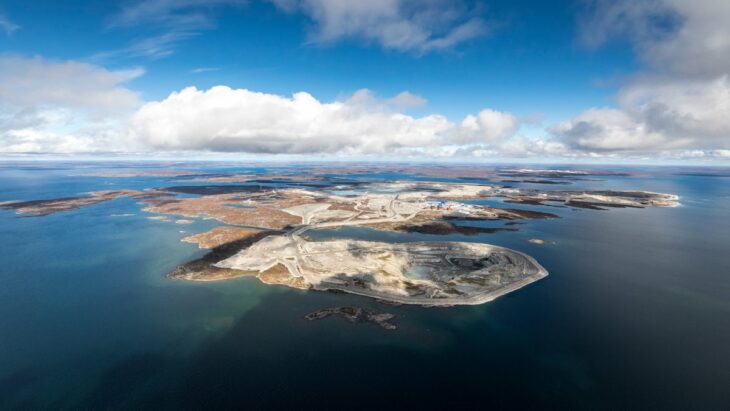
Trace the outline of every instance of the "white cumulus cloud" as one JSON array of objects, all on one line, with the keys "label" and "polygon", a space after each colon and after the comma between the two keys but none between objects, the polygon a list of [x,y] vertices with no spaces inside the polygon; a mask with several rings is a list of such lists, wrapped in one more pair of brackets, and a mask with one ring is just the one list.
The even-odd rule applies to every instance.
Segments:
[{"label": "white cumulus cloud", "polygon": [[120,136],[126,118],[140,103],[137,93],[125,88],[124,83],[142,74],[142,70],[112,71],[93,65],[71,61],[57,61],[40,58],[31,58],[6,56],[0,58],[0,152],[75,152],[108,150],[118,143],[111,135]]},{"label": "white cumulus cloud", "polygon": [[111,71],[99,66],[80,62],[6,56],[0,58],[0,153],[83,153],[178,152],[227,152],[281,154],[395,155],[417,153],[428,156],[455,153],[463,146],[498,147],[515,135],[521,121],[512,114],[486,109],[455,123],[439,113],[417,116],[406,114],[403,110],[423,106],[428,102],[422,97],[405,90],[390,98],[381,98],[365,88],[341,99],[325,102],[304,91],[285,96],[219,86],[205,90],[189,87],[158,101],[141,102],[137,93],[128,88],[127,82],[143,74],[141,69]]},{"label": "white cumulus cloud", "polygon": [[479,142],[512,137],[517,130],[519,123],[517,117],[511,114],[488,109],[484,109],[476,115],[469,114],[462,120],[458,132],[457,141],[461,143]]},{"label": "white cumulus cloud", "polygon": [[395,96],[389,100],[389,103],[398,108],[408,108],[423,107],[427,105],[427,100],[421,96],[411,93],[408,91],[403,91]]},{"label": "white cumulus cloud", "polygon": [[442,115],[434,114],[421,117],[413,117],[394,110],[387,104],[382,105],[374,104],[372,94],[366,90],[359,91],[344,101],[322,102],[303,91],[288,97],[220,86],[206,90],[199,90],[192,87],[173,93],[163,101],[145,103],[134,116],[131,122],[131,132],[135,139],[158,150],[203,150],[231,152],[305,154],[310,153],[331,153],[362,154],[393,153],[401,149],[430,147],[466,143],[486,143],[495,138],[507,138],[516,131],[516,117],[486,109],[475,116],[469,116],[460,124],[455,124]]},{"label": "white cumulus cloud", "polygon": [[700,152],[703,156],[716,157],[730,146],[730,24],[730,2],[703,0],[690,2],[679,0],[594,0],[588,2],[590,10],[582,22],[582,39],[587,45],[598,46],[617,37],[632,42],[638,58],[646,65],[642,71],[623,84],[615,97],[616,107],[589,109],[569,120],[552,126],[549,130],[573,149],[592,153],[651,154],[696,158]]},{"label": "white cumulus cloud", "polygon": [[581,37],[583,42],[591,46],[598,46],[617,37],[629,40],[634,46],[638,56],[653,69],[689,75],[705,75],[714,76],[730,72],[730,26],[727,21],[730,16],[730,2],[714,0],[590,0],[588,10],[581,21]]}]

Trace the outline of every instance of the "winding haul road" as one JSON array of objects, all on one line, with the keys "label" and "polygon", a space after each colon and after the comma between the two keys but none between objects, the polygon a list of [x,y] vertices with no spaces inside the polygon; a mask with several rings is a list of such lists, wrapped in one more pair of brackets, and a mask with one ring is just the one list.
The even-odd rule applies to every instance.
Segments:
[{"label": "winding haul road", "polygon": [[[416,211],[408,215],[404,216],[396,212],[394,205],[398,198],[396,194],[387,204],[387,209],[381,212],[388,216],[380,218],[355,220],[362,212],[345,220],[325,222],[312,224],[305,224],[286,234],[295,244],[295,256],[281,258],[277,258],[276,262],[285,266],[293,276],[302,277],[319,290],[330,290],[334,289],[349,293],[405,304],[440,306],[463,305],[477,305],[491,301],[500,296],[506,294],[547,276],[548,272],[532,257],[521,252],[489,244],[479,244],[486,248],[485,252],[498,252],[516,257],[522,263],[517,265],[525,272],[533,271],[523,278],[497,288],[466,297],[452,298],[443,298],[404,296],[383,293],[367,289],[354,288],[346,285],[328,282],[322,285],[317,278],[311,278],[300,265],[299,261],[304,261],[304,257],[316,254],[326,254],[328,251],[314,253],[305,251],[303,247],[307,240],[301,238],[301,234],[312,229],[347,226],[353,226],[380,223],[404,222],[413,219],[421,210]],[[449,257],[471,258],[474,256],[445,254],[443,258],[450,264]],[[432,242],[432,246],[449,242]],[[368,251],[377,250],[369,246]]]}]

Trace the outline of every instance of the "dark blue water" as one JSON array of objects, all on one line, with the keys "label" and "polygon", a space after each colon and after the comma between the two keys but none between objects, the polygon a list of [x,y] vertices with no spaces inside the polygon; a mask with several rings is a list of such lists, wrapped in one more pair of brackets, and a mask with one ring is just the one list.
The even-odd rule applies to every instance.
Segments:
[{"label": "dark blue water", "polygon": [[[123,199],[44,217],[19,217],[9,211],[0,211],[0,409],[115,409],[400,408],[457,409],[462,408],[729,409],[730,401],[730,178],[674,175],[668,171],[660,175],[609,177],[562,186],[536,186],[543,189],[638,189],[680,194],[682,207],[599,211],[552,207],[518,206],[560,214],[560,220],[529,220],[516,232],[444,237],[452,240],[488,242],[530,253],[551,272],[547,278],[482,306],[445,308],[393,307],[355,296],[300,291],[262,284],[253,278],[214,283],[193,283],[167,280],[163,275],[180,263],[203,255],[194,245],[178,241],[183,236],[213,228],[215,222],[200,220],[191,225],[149,220],[133,200]],[[24,166],[6,165],[0,169],[0,201],[57,197],[102,189],[181,185],[172,179],[150,177],[110,178],[82,176],[100,165],[32,164]],[[355,305],[396,314],[397,331],[385,331],[372,324],[353,325],[337,317],[310,323],[302,317],[313,310],[336,305]],[[422,234],[382,233],[364,228],[308,232],[314,238],[342,237],[399,241],[445,239]],[[211,172],[251,170],[230,167],[206,167]],[[544,238],[546,245],[528,244],[530,238]]]}]

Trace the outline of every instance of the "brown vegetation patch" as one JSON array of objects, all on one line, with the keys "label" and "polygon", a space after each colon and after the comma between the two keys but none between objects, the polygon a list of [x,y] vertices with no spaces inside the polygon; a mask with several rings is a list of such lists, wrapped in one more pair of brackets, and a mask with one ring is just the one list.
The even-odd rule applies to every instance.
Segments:
[{"label": "brown vegetation patch", "polygon": [[283,264],[279,263],[258,274],[260,281],[266,284],[273,284],[284,285],[295,288],[304,289],[308,289],[312,286],[303,279],[305,278],[292,276],[288,269]]},{"label": "brown vegetation patch", "polygon": [[170,214],[193,218],[200,216],[205,216],[216,219],[226,224],[241,225],[274,229],[280,229],[290,225],[301,223],[301,218],[276,209],[264,206],[254,206],[250,208],[240,208],[230,206],[232,202],[239,200],[234,194],[222,194],[205,196],[197,198],[183,198],[172,201],[168,200],[158,201],[153,200],[148,202],[149,206],[143,211],[165,214]]},{"label": "brown vegetation patch", "polygon": [[227,226],[222,226],[220,227],[216,227],[209,231],[189,236],[182,239],[182,241],[192,243],[198,244],[199,248],[211,249],[225,244],[249,238],[261,232],[260,230],[250,228],[246,228]]},{"label": "brown vegetation patch", "polygon": [[202,257],[179,266],[173,271],[167,274],[168,278],[198,281],[212,281],[247,276],[257,276],[258,272],[247,271],[215,267],[214,264],[235,254],[273,233],[269,231],[262,231],[249,237],[223,244],[214,248],[208,253]]},{"label": "brown vegetation patch", "polygon": [[0,203],[0,208],[12,209],[21,214],[29,214],[37,216],[42,216],[64,211],[68,211],[113,200],[122,197],[146,198],[159,197],[161,194],[157,192],[145,192],[134,190],[109,190],[101,191],[91,192],[84,196],[79,196],[50,199],[23,201],[12,201]]}]

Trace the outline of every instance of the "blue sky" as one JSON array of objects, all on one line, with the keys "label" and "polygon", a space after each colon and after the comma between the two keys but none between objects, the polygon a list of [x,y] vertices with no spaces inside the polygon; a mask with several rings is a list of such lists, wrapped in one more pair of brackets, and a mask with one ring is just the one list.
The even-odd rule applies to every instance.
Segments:
[{"label": "blue sky", "polygon": [[[727,68],[719,50],[710,48],[695,58],[707,61],[700,75],[667,68],[684,57],[686,41],[702,41],[699,33],[683,33],[696,25],[728,41],[725,27],[714,27],[708,13],[724,14],[728,7],[702,1],[697,12],[671,0],[646,2],[558,1],[442,1],[378,0],[353,6],[354,2],[331,0],[239,0],[78,1],[70,2],[9,0],[0,6],[0,56],[6,59],[4,70],[16,73],[4,80],[18,82],[24,64],[34,64],[37,72],[59,73],[56,82],[64,82],[63,63],[80,64],[79,77],[109,74],[120,78],[112,84],[102,81],[99,91],[132,92],[137,100],[100,122],[94,108],[40,99],[21,105],[0,101],[6,120],[31,111],[46,119],[30,130],[8,127],[0,131],[0,151],[12,154],[101,151],[91,135],[105,126],[103,147],[121,139],[134,139],[134,152],[189,151],[281,154],[386,155],[431,156],[533,157],[665,158],[724,159],[730,155],[730,126],[718,115],[697,115],[703,106],[690,107],[686,96],[706,93],[715,97],[727,88]],[[315,130],[288,127],[248,129],[234,120],[224,128],[206,127],[198,132],[218,136],[215,140],[189,142],[180,132],[166,131],[164,138],[150,125],[134,128],[141,117],[158,123],[183,122],[166,112],[163,118],[141,115],[146,103],[169,103],[168,96],[193,85],[201,94],[218,84],[232,89],[218,96],[230,113],[263,103],[235,93],[241,89],[289,99],[295,92],[306,92],[322,104],[347,101],[360,89],[370,90],[368,108],[345,103],[349,112],[336,116],[336,122],[362,115],[375,122],[372,111],[391,117],[401,115],[418,121],[435,115],[449,122],[413,133],[430,137],[415,142],[412,134],[393,134],[394,144],[362,142],[369,139],[389,139],[389,129],[366,127],[358,134],[344,136],[345,144],[321,144]],[[650,113],[665,105],[668,113],[699,120],[711,126],[685,130],[673,124],[657,123]],[[406,90],[428,102],[394,107],[387,100]],[[283,108],[275,102],[276,123],[301,115],[299,108]],[[269,137],[282,143],[266,149],[242,140]],[[282,147],[299,132],[307,135],[292,143],[301,147],[293,151]],[[476,116],[479,124],[464,132],[468,115]],[[275,114],[267,112],[247,123],[263,123]],[[47,120],[50,112],[67,116],[53,124]],[[74,92],[54,83],[45,88],[61,87],[54,95]],[[304,148],[300,140],[312,137],[313,149]],[[339,135],[327,133],[324,138],[337,139]],[[657,49],[669,55],[655,57]],[[314,114],[324,122],[327,115]]]}]

